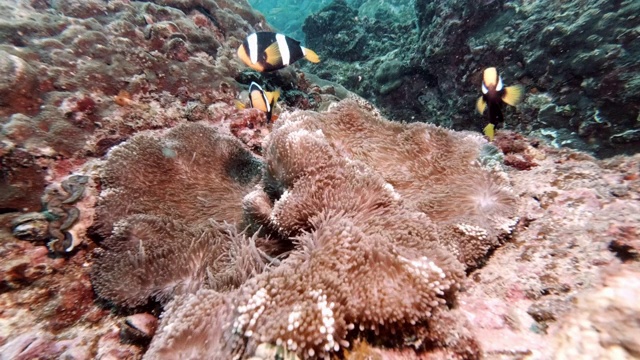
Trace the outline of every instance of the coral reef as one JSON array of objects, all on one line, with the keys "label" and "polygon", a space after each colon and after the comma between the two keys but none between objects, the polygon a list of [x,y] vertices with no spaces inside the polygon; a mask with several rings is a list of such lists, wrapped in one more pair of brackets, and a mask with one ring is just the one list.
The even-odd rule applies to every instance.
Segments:
[{"label": "coral reef", "polygon": [[[638,5],[632,1],[610,2],[604,1],[559,3],[544,0],[507,2],[458,0],[441,2],[415,1],[413,13],[405,10],[410,2],[384,2],[390,7],[396,6],[404,16],[403,21],[392,21],[394,11],[387,11],[385,17],[358,17],[333,15],[362,13],[370,2],[347,2],[340,0],[332,3],[306,19],[304,28],[308,44],[321,43],[315,46],[324,57],[322,63],[307,70],[327,79],[340,83],[371,100],[393,120],[412,121],[427,118],[434,123],[459,129],[482,129],[485,119],[474,113],[474,101],[480,93],[481,73],[484,68],[496,65],[509,83],[518,82],[527,87],[529,99],[515,111],[510,110],[506,117],[506,127],[546,138],[558,144],[588,151],[604,156],[620,153],[633,153],[639,149],[637,122],[640,91],[637,85],[638,59],[637,13]],[[331,36],[339,36],[344,33],[350,34],[342,41],[332,41]]]},{"label": "coral reef", "polygon": [[[637,305],[640,251],[640,159],[638,155],[598,160],[585,153],[556,147],[570,145],[606,154],[634,150],[637,71],[634,2],[502,2],[366,0],[303,2],[300,12],[326,9],[307,18],[308,42],[316,41],[323,58],[316,75],[301,72],[297,64],[267,76],[245,69],[233,52],[249,31],[274,29],[244,1],[182,0],[127,1],[18,0],[0,6],[0,359],[62,358],[69,359],[411,359],[633,358],[639,356]],[[477,132],[455,131],[416,121],[474,129],[473,102],[478,95],[480,70],[487,65],[496,65],[508,80],[526,85],[529,93],[523,105],[507,115],[506,126],[552,139],[550,143],[510,131],[499,131],[491,144]],[[267,90],[281,88],[280,118],[270,125],[258,110],[235,110],[233,102],[250,81],[260,81]],[[370,97],[381,110],[346,90],[350,88]]]},{"label": "coral reef", "polygon": [[634,357],[640,357],[640,347],[637,341],[638,329],[634,322],[637,323],[639,313],[637,298],[640,293],[640,285],[637,274],[625,269],[614,268],[604,276],[602,289],[585,294],[577,299],[577,307],[565,320],[558,331],[556,358],[561,359],[569,359],[586,355],[599,358]]},{"label": "coral reef", "polygon": [[102,358],[134,358],[142,356],[142,348],[120,342],[119,329],[120,317],[99,306],[96,300],[85,264],[91,261],[90,253],[85,249],[77,250],[71,258],[49,257],[47,247],[36,245],[30,242],[13,240],[10,234],[5,231],[8,219],[5,214],[1,219],[3,225],[0,235],[0,252],[3,258],[0,268],[0,319],[2,326],[0,333],[0,359],[62,358],[75,359]]},{"label": "coral reef", "polygon": [[[197,358],[204,353],[216,357],[251,355],[260,358],[273,352],[306,359],[332,353],[348,358],[364,353],[390,358],[421,358],[412,348],[435,356],[492,357],[502,354],[548,356],[567,347],[562,341],[564,318],[573,316],[572,297],[594,291],[603,270],[623,267],[625,276],[635,276],[639,270],[635,258],[622,255],[634,250],[628,239],[634,231],[632,217],[638,192],[638,159],[598,162],[580,153],[560,152],[521,137],[499,140],[506,152],[517,153],[537,151],[535,168],[511,171],[513,191],[495,166],[495,154],[477,134],[452,132],[425,124],[404,125],[387,122],[362,100],[346,100],[321,113],[302,111],[284,114],[264,144],[265,174],[260,186],[244,197],[245,221],[273,242],[293,242],[293,248],[269,248],[256,237],[263,266],[269,260],[272,268],[263,272],[255,271],[242,282],[225,289],[209,285],[177,292],[165,307],[165,314],[145,358]],[[486,253],[513,231],[515,213],[523,215],[510,241],[486,260]],[[438,192],[447,178],[449,203],[470,205],[447,207]],[[581,230],[588,220],[599,239],[596,243]],[[620,326],[607,331],[616,343]],[[633,353],[634,341],[624,345],[623,351]],[[364,340],[373,341],[371,347],[356,347]],[[457,179],[476,179],[453,187]],[[627,241],[626,250],[617,250],[616,244]],[[423,157],[408,156],[419,148]],[[154,235],[139,240],[152,244]],[[428,287],[436,276],[438,288]],[[419,174],[430,174],[433,179],[419,178]],[[475,269],[467,279],[464,270]],[[118,294],[134,297],[128,290]],[[438,169],[451,169],[438,176]],[[526,263],[528,275],[521,274]]]},{"label": "coral reef", "polygon": [[[198,104],[205,109],[199,116],[208,116],[206,106],[223,99],[230,103],[239,85],[233,79],[241,69],[240,63],[234,59],[234,50],[247,33],[261,27],[265,20],[244,1],[202,1],[199,6],[182,1],[146,2],[136,1],[86,2],[70,0],[52,1],[50,10],[43,2],[22,0],[1,5],[0,34],[0,133],[2,172],[0,208],[39,210],[40,191],[49,167],[61,157],[82,161],[87,154],[99,154],[139,130],[162,127],[185,120],[177,113],[189,111],[182,108],[184,103]],[[124,108],[113,98],[125,89],[133,100]],[[159,111],[159,107],[181,107],[175,114]],[[33,177],[31,183],[18,180]]]},{"label": "coral reef", "polygon": [[[114,230],[95,259],[92,276],[97,295],[124,306],[141,306],[151,298],[167,304],[169,315],[161,322],[159,336],[152,340],[149,356],[191,356],[196,344],[173,347],[173,342],[184,342],[176,332],[189,322],[197,337],[206,336],[215,344],[223,344],[213,352],[224,358],[239,353],[258,353],[262,344],[271,344],[308,359],[349,348],[349,338],[375,332],[379,345],[408,346],[396,336],[423,337],[427,348],[441,348],[464,357],[476,357],[479,350],[473,339],[449,324],[448,308],[452,305],[466,266],[476,266],[498,242],[498,237],[508,235],[514,222],[515,203],[499,169],[486,169],[477,160],[484,140],[473,134],[457,134],[429,125],[404,126],[386,121],[362,100],[345,100],[324,113],[294,112],[280,119],[264,146],[265,173],[260,188],[248,193],[252,176],[230,177],[229,164],[234,164],[237,173],[254,175],[256,167],[243,151],[228,150],[239,143],[215,135],[215,129],[200,125],[181,125],[159,138],[141,134],[112,150],[104,167],[102,199],[97,213],[99,222]],[[464,193],[468,186],[447,190],[448,195],[470,203],[461,213],[438,205],[440,182],[466,179],[485,179],[488,190],[479,201]],[[232,209],[245,210],[244,223],[270,239],[246,240],[240,235],[224,234],[209,219],[239,222]],[[210,310],[231,324],[214,330],[184,307],[194,302],[189,295],[218,305]],[[182,208],[198,197],[186,191],[223,195],[215,207],[228,213]],[[395,177],[393,165],[413,150],[432,154],[414,165],[408,158],[404,177]],[[449,147],[459,162],[440,163],[435,149]],[[399,138],[414,140],[393,151],[388,146]],[[193,155],[207,152],[216,158],[201,164]],[[411,185],[428,177],[429,192]],[[145,178],[123,170],[135,163]],[[228,192],[232,180],[244,185],[239,191]],[[189,159],[188,168],[176,171],[173,164],[185,165]],[[167,208],[157,205],[159,192]],[[124,199],[139,198],[134,207]],[[274,268],[262,273],[269,260]],[[361,135],[373,135],[365,145]],[[435,213],[434,208],[444,208],[444,213]],[[451,170],[438,175],[438,168]],[[197,173],[207,174],[207,182]],[[453,332],[458,340],[449,339]]]}]

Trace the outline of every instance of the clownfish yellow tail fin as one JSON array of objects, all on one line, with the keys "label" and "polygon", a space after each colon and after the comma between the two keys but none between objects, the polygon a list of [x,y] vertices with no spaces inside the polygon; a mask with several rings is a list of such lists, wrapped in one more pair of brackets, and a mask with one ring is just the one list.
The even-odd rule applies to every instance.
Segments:
[{"label": "clownfish yellow tail fin", "polygon": [[240,110],[244,110],[246,107],[246,105],[239,100],[235,100],[234,102],[236,109]]},{"label": "clownfish yellow tail fin", "polygon": [[309,61],[313,63],[319,63],[320,61],[320,59],[318,55],[313,50],[306,48],[302,47],[305,58]]},{"label": "clownfish yellow tail fin", "polygon": [[490,123],[491,124],[486,125],[483,130],[484,135],[487,136],[490,142],[493,141],[495,134],[495,125]]},{"label": "clownfish yellow tail fin", "polygon": [[480,97],[479,97],[476,103],[476,107],[477,111],[481,114],[483,114],[486,108],[487,104],[483,98],[482,96]]},{"label": "clownfish yellow tail fin", "polygon": [[516,106],[518,104],[523,101],[524,95],[524,90],[523,86],[519,85],[510,86],[505,88],[504,94],[501,99],[506,103],[512,106]]}]

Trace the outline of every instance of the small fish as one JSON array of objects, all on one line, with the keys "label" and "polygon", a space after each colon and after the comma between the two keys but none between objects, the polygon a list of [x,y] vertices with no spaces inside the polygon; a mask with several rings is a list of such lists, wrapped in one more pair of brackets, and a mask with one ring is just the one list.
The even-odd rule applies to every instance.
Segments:
[{"label": "small fish", "polygon": [[[267,122],[270,123],[272,119],[272,117],[274,121],[277,119],[277,116],[273,114],[274,107],[280,95],[279,90],[271,92],[265,92],[259,85],[252,81],[249,88],[249,104],[251,108],[255,108],[265,112],[267,118]],[[240,109],[244,109],[246,105],[236,99],[236,108]]]},{"label": "small fish", "polygon": [[499,75],[495,67],[491,67],[484,70],[482,86],[482,96],[477,99],[476,106],[478,112],[482,114],[488,107],[489,124],[484,127],[483,132],[493,142],[496,126],[504,121],[502,110],[503,102],[514,107],[523,100],[524,94],[524,88],[520,85],[504,87],[502,79]]},{"label": "small fish", "polygon": [[239,57],[246,65],[259,72],[268,72],[281,69],[303,58],[317,64],[320,60],[317,54],[313,51],[307,48],[301,46],[299,42],[282,34],[270,32],[257,32],[249,35],[238,49],[237,53]]}]

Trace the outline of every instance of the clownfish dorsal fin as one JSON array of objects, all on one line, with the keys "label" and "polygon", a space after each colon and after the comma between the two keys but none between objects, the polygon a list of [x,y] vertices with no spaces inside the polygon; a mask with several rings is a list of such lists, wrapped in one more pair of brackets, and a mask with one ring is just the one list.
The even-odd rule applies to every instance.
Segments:
[{"label": "clownfish dorsal fin", "polygon": [[484,100],[482,96],[480,96],[477,101],[476,103],[476,107],[477,111],[481,114],[483,114],[486,109],[487,104],[485,100]]},{"label": "clownfish dorsal fin", "polygon": [[524,96],[524,90],[523,86],[519,85],[514,85],[505,88],[504,93],[502,97],[502,100],[509,105],[514,106],[518,104],[523,100]]},{"label": "clownfish dorsal fin", "polygon": [[281,63],[282,59],[280,51],[278,44],[278,42],[275,42],[265,49],[266,61],[268,63],[273,66],[279,65]]}]

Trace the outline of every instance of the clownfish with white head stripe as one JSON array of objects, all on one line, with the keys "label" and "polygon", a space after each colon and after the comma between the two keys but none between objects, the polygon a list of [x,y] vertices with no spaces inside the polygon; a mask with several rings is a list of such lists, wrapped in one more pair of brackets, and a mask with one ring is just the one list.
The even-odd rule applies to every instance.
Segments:
[{"label": "clownfish with white head stripe", "polygon": [[520,85],[505,87],[502,80],[495,67],[491,67],[484,70],[482,86],[482,96],[477,99],[476,106],[478,112],[482,114],[488,109],[489,124],[484,127],[483,132],[489,139],[489,141],[493,141],[496,126],[504,122],[502,110],[503,102],[514,107],[523,100],[524,94],[524,88]]},{"label": "clownfish with white head stripe", "polygon": [[[271,92],[264,91],[259,85],[254,82],[250,84],[248,97],[249,107],[258,109],[266,113],[267,123],[271,123],[272,119],[275,121],[277,117],[274,113],[274,108],[280,95],[280,91],[278,90]],[[236,100],[236,108],[241,110],[245,108],[245,104],[238,100]]]},{"label": "clownfish with white head stripe", "polygon": [[249,35],[238,49],[237,53],[239,57],[246,65],[259,72],[268,72],[281,69],[303,58],[317,64],[320,60],[317,54],[313,51],[307,48],[301,46],[299,42],[282,34],[270,32],[257,32]]}]

